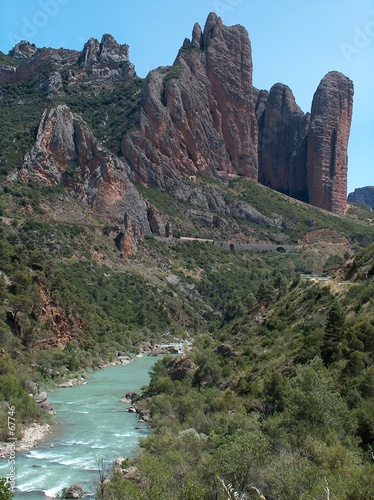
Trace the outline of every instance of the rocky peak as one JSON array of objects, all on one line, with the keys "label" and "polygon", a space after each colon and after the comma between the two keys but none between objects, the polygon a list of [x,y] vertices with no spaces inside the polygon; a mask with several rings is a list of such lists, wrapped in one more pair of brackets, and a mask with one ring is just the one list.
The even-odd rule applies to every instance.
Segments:
[{"label": "rocky peak", "polygon": [[128,45],[122,45],[118,44],[112,35],[106,34],[102,37],[101,44],[97,39],[93,38],[89,39],[85,44],[79,60],[85,69],[90,70],[97,66],[103,67],[106,66],[111,66],[129,62],[128,56],[129,54]]},{"label": "rocky peak", "polygon": [[255,106],[259,138],[259,181],[267,186],[318,207],[337,213],[344,213],[346,206],[347,169],[347,149],[352,112],[353,92],[353,85],[349,78],[338,72],[334,71],[329,73],[323,78],[314,95],[311,112],[304,114],[296,103],[291,90],[285,85],[279,83],[274,85],[268,94],[264,91],[255,91]]},{"label": "rocky peak", "polygon": [[98,55],[100,51],[100,45],[98,40],[94,38],[90,38],[85,44],[83,48],[82,52],[79,58],[79,64],[83,66],[86,70],[90,70],[98,61]]},{"label": "rocky peak", "polygon": [[252,69],[251,48],[247,32],[241,26],[225,27],[218,16],[210,14],[203,31],[198,24],[193,27],[192,40],[185,40],[173,66],[152,71],[148,76],[143,93],[140,114],[140,131],[128,135],[123,142],[123,152],[136,175],[136,179],[143,183],[154,183],[161,187],[180,174],[194,175],[200,171],[215,176],[231,174],[243,175],[257,181],[257,131],[252,93]]},{"label": "rocky peak", "polygon": [[203,34],[203,46],[206,50],[211,43],[212,40],[218,36],[222,39],[224,35],[222,32],[223,24],[221,18],[216,15],[216,14],[212,12],[208,16],[204,29]]},{"label": "rocky peak", "polygon": [[59,72],[62,68],[69,71],[69,85],[83,84],[95,86],[100,86],[137,78],[134,66],[129,60],[129,48],[127,44],[122,45],[117,43],[112,35],[105,34],[100,42],[93,38],[88,41],[81,52],[72,50],[62,49],[38,48],[26,41],[20,42],[10,51],[10,55],[21,62],[17,68],[0,67],[0,82],[12,83],[24,81],[32,75],[52,64],[53,72]]},{"label": "rocky peak", "polygon": [[128,61],[129,53],[129,46],[126,44],[118,44],[112,35],[108,34],[104,34],[100,46],[100,57],[101,61],[106,62],[119,62]]},{"label": "rocky peak", "polygon": [[202,49],[203,47],[203,35],[201,27],[198,23],[195,23],[192,34],[191,43],[187,38],[184,42],[189,43],[194,46]]},{"label": "rocky peak", "polygon": [[314,96],[312,105],[310,126],[308,136],[307,170],[309,201],[312,205],[337,213],[343,213],[346,208],[347,186],[347,172],[348,162],[347,149],[352,115],[353,97],[353,82],[340,72],[331,71],[321,81]]},{"label": "rocky peak", "polygon": [[112,35],[104,34],[100,43],[96,38],[91,38],[84,46],[78,60],[78,65],[83,71],[74,72],[71,82],[75,84],[82,83],[98,86],[119,81],[123,81],[136,78],[135,68],[129,60],[129,47],[125,43],[124,45],[118,44]]},{"label": "rocky peak", "polygon": [[9,53],[10,56],[18,60],[29,59],[34,56],[38,49],[36,48],[34,44],[30,44],[28,41],[22,40],[22,41],[15,45],[15,46]]},{"label": "rocky peak", "polygon": [[258,97],[259,101],[256,107],[256,114],[259,126],[259,181],[265,185],[291,196],[308,202],[306,172],[306,140],[309,122],[309,115],[305,115],[297,104],[290,88],[286,85],[278,83],[271,88],[269,94],[264,94],[262,90]]},{"label": "rocky peak", "polygon": [[86,208],[97,216],[107,219],[117,235],[116,240],[121,251],[129,255],[135,254],[137,241],[150,231],[147,215],[147,205],[129,179],[127,165],[110,153],[95,139],[86,123],[66,105],[58,105],[57,107],[44,111],[38,130],[35,144],[30,153],[25,156],[24,164],[19,173],[20,180],[33,180],[40,184],[53,185],[63,183]]}]

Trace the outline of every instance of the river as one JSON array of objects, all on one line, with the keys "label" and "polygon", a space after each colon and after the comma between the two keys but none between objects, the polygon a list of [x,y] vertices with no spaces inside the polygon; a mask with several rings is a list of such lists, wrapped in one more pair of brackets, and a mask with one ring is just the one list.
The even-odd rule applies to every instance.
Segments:
[{"label": "river", "polygon": [[[149,372],[158,358],[146,356],[142,358],[136,358],[133,363],[109,367],[90,374],[87,378],[87,384],[66,388],[58,388],[48,394],[48,398],[57,412],[52,434],[36,448],[28,452],[16,454],[16,483],[15,500],[45,500],[46,496],[54,496],[59,494],[63,488],[78,482],[86,492],[92,495],[95,491],[98,480],[97,461],[102,459],[108,463],[112,462],[119,456],[128,457],[133,455],[140,438],[147,436],[148,430],[146,424],[138,424],[136,414],[126,412],[128,405],[119,401],[128,391],[140,392],[141,387],[149,382]],[[9,467],[7,460],[0,460],[0,476],[7,476]],[[94,498],[89,495],[84,498]]]}]

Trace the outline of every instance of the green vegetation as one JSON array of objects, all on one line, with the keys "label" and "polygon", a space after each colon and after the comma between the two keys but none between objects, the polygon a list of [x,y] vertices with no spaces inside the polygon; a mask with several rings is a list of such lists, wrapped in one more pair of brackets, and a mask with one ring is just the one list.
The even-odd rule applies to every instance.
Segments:
[{"label": "green vegetation", "polygon": [[5,478],[0,478],[0,499],[3,500],[12,500],[14,497],[9,484],[6,480]]},{"label": "green vegetation", "polygon": [[165,86],[167,82],[172,79],[178,79],[181,75],[183,71],[183,66],[179,63],[177,63],[172,66],[165,67],[161,72],[165,75],[163,81],[163,82]]},{"label": "green vegetation", "polygon": [[263,214],[269,217],[280,216],[284,222],[283,229],[290,237],[293,243],[297,241],[308,232],[320,229],[329,229],[348,236],[352,242],[363,244],[364,243],[368,244],[373,240],[374,234],[372,225],[358,220],[355,216],[349,217],[344,217],[334,216],[330,213],[302,203],[295,200],[247,179],[240,178],[230,180],[229,187],[234,190],[239,199],[249,203]]},{"label": "green vegetation", "polygon": [[115,154],[121,155],[121,143],[126,132],[136,129],[136,122],[134,116],[139,104],[143,84],[143,80],[139,78],[133,81],[124,83],[108,88],[104,88],[98,93],[82,93],[78,96],[72,92],[68,86],[64,87],[69,96],[62,100],[69,106],[71,110],[81,115],[91,128],[96,138]]},{"label": "green vegetation", "polygon": [[[189,357],[197,368],[186,370],[184,376],[173,377],[172,358],[166,357],[155,365],[142,405],[151,409],[153,433],[141,443],[141,450],[125,476],[115,475],[115,488],[131,488],[135,498],[208,499],[236,498],[228,496],[228,491],[257,499],[258,492],[271,499],[326,498],[327,493],[337,499],[365,499],[371,497],[374,469],[372,454],[374,450],[373,388],[374,332],[374,311],[372,298],[361,293],[361,288],[366,287],[367,279],[362,280],[362,271],[373,266],[374,244],[358,255],[352,266],[355,270],[355,279],[343,282],[342,291],[335,282],[324,283],[312,282],[288,283],[282,294],[261,310],[261,317],[245,308],[229,323],[215,333],[197,338]],[[223,342],[236,348],[228,355],[223,355],[216,347]],[[360,297],[352,308],[352,296]]]},{"label": "green vegetation", "polygon": [[[171,356],[158,361],[140,405],[151,410],[153,432],[143,441],[135,461],[126,461],[110,480],[101,482],[98,498],[105,500],[123,498],[192,500],[238,498],[296,499],[305,498],[367,499],[372,497],[374,438],[374,306],[373,297],[374,261],[374,227],[367,207],[354,204],[343,218],[309,206],[246,179],[233,178],[226,184],[202,174],[184,181],[183,188],[171,180],[164,190],[136,185],[154,219],[153,234],[138,242],[138,254],[131,258],[120,252],[115,244],[120,228],[106,220],[97,219],[62,185],[51,187],[11,180],[8,176],[23,164],[24,156],[33,146],[42,111],[63,102],[83,117],[99,141],[111,152],[121,156],[124,134],[137,130],[143,79],[98,88],[69,85],[71,67],[60,68],[63,93],[46,96],[46,85],[53,66],[49,66],[19,84],[0,84],[0,176],[0,402],[0,439],[7,439],[7,406],[17,406],[17,438],[28,423],[49,418],[29,395],[67,378],[115,359],[117,350],[136,351],[141,341],[160,341],[189,336],[196,339],[185,363],[185,373],[175,375]],[[240,243],[270,242],[291,247],[289,252],[253,250],[238,251]],[[165,88],[183,75],[182,63],[162,69],[164,89],[161,99],[166,100]],[[216,243],[161,239],[168,223],[173,235],[209,238]],[[327,283],[300,278],[300,274],[329,275]],[[3,480],[0,484],[0,497],[12,498]],[[0,63],[14,65],[16,61],[0,53]],[[189,53],[200,49],[185,44],[181,51]],[[74,165],[65,172],[65,177],[75,177]]]},{"label": "green vegetation", "polygon": [[[116,154],[121,154],[121,143],[126,131],[133,130],[136,125],[134,115],[139,103],[143,82],[140,78],[133,81],[102,89],[99,93],[93,92],[89,87],[86,91],[83,87],[73,90],[67,83],[67,69],[61,72],[65,95],[52,96],[46,102],[44,86],[53,67],[49,66],[30,77],[26,81],[14,84],[0,84],[0,107],[2,115],[0,126],[0,175],[5,176],[13,169],[22,166],[24,155],[31,149],[34,144],[39,123],[44,110],[62,103],[66,104],[75,112],[81,115],[92,129],[96,137],[109,149]],[[11,61],[14,59],[3,56]]]},{"label": "green vegetation", "polygon": [[7,55],[0,51],[0,64],[5,65],[13,66],[17,66],[19,63],[19,61]]},{"label": "green vegetation", "polygon": [[[0,400],[17,406],[19,433],[24,425],[33,420],[42,421],[45,415],[28,395],[32,387],[41,388],[60,380],[70,372],[81,372],[113,359],[117,350],[136,350],[135,344],[141,340],[157,340],[170,328],[176,336],[181,331],[182,325],[192,327],[197,317],[196,313],[177,313],[180,306],[171,291],[160,294],[159,285],[153,284],[131,269],[125,269],[122,264],[114,267],[112,261],[109,266],[95,261],[92,256],[93,252],[106,252],[121,261],[112,239],[107,238],[102,244],[102,227],[87,227],[83,225],[47,222],[26,216],[24,219],[7,219],[5,223],[0,221],[0,333],[2,352],[0,359]],[[6,409],[2,408],[0,418],[0,439],[6,438]],[[22,203],[23,197],[18,198],[13,190],[14,203]]]}]

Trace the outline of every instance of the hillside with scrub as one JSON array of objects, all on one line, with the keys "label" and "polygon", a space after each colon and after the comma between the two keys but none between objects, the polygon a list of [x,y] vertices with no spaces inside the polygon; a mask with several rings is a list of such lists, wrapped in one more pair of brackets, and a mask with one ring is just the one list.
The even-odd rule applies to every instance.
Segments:
[{"label": "hillside with scrub", "polygon": [[150,410],[152,433],[142,443],[136,459],[122,464],[104,489],[100,498],[125,498],[220,499],[248,498],[289,499],[310,498],[367,499],[372,497],[373,471],[373,445],[374,329],[372,293],[374,269],[374,248],[372,244],[344,266],[336,270],[328,281],[296,280],[274,284],[256,303],[251,296],[240,311],[224,326],[212,334],[199,336],[188,354],[175,358],[165,357],[157,363],[139,406]]},{"label": "hillside with scrub", "polygon": [[0,442],[9,440],[8,407],[17,407],[16,439],[32,424],[56,421],[34,396],[115,362],[159,344],[185,341],[192,349],[179,356],[163,356],[157,362],[136,408],[149,417],[150,435],[141,442],[135,458],[127,458],[99,484],[98,500],[136,499],[211,500],[263,498],[276,500],[311,499],[367,500],[373,497],[374,379],[374,306],[373,302],[374,228],[372,209],[365,201],[346,203],[347,149],[353,99],[353,83],[341,73],[330,71],[317,88],[310,113],[301,112],[289,87],[278,83],[267,91],[252,86],[252,58],[248,34],[242,26],[228,27],[212,12],[203,28],[195,24],[191,40],[185,39],[173,65],[151,70],[145,79],[137,76],[126,45],[119,45],[111,35],[89,40],[80,51],[37,47],[24,40],[7,54],[0,54]]}]

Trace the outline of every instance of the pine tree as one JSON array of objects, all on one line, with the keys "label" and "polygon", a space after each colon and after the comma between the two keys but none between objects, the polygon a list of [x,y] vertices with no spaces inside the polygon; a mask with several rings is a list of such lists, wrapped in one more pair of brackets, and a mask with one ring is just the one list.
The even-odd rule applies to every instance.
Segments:
[{"label": "pine tree", "polygon": [[321,348],[321,356],[326,365],[330,364],[331,362],[336,361],[341,358],[341,353],[342,343],[344,339],[345,331],[345,315],[341,305],[336,301],[334,301],[329,310],[325,327],[324,342]]}]

